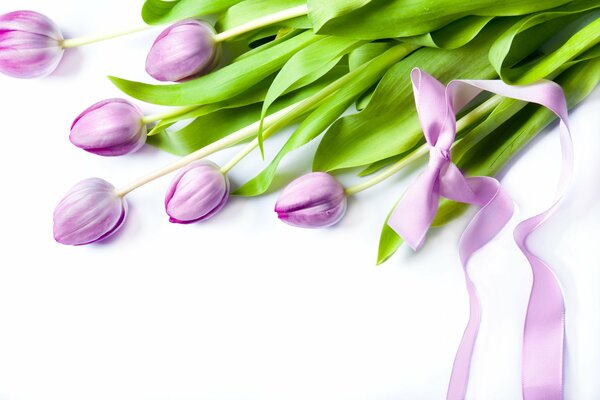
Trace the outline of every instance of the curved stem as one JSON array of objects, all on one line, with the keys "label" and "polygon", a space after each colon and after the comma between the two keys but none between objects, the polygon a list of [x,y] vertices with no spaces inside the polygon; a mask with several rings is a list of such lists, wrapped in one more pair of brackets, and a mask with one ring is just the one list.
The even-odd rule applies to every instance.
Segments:
[{"label": "curved stem", "polygon": [[[116,191],[118,196],[123,197],[138,188],[148,183],[175,171],[193,162],[252,137],[256,135],[260,125],[260,120],[225,137],[196,151],[165,167],[155,171],[144,177]],[[265,124],[270,125],[287,114],[292,111],[297,107],[301,106],[305,99],[271,115],[265,119]]]},{"label": "curved stem", "polygon": [[[263,140],[269,137],[282,127],[287,125],[298,118],[319,106],[321,102],[354,80],[367,69],[373,67],[372,63],[367,63],[343,76],[330,84],[306,100],[292,111],[275,122],[263,132]],[[397,45],[378,57],[378,66],[385,67],[388,65],[392,65],[413,51],[418,48],[418,46],[402,43]],[[231,160],[220,170],[225,173],[230,171],[236,165],[246,156],[259,146],[258,138],[250,143]]]},{"label": "curved stem", "polygon": [[177,108],[173,110],[162,113],[152,114],[154,115],[145,116],[142,120],[144,124],[148,124],[156,122],[162,120],[181,116],[186,114],[197,109],[202,106],[195,105],[197,106],[192,106]]},{"label": "curved stem", "polygon": [[[244,158],[252,152],[259,145],[257,137],[255,139],[234,156],[230,161],[221,168],[221,173],[226,174],[240,162]],[[263,139],[266,139],[265,135],[263,133]]]},{"label": "curved stem", "polygon": [[349,196],[359,193],[372,187],[382,182],[396,174],[401,170],[419,159],[428,153],[428,146],[422,145],[407,156],[403,158],[371,179],[346,189],[345,190],[346,195]]},{"label": "curved stem", "polygon": [[61,42],[61,47],[65,49],[77,47],[103,41],[110,39],[144,31],[154,28],[155,26],[145,25],[140,27],[98,36],[89,36],[77,38],[70,39],[66,39]]},{"label": "curved stem", "polygon": [[308,9],[307,5],[298,6],[258,18],[249,22],[215,35],[215,42],[219,43],[231,39],[235,37],[254,30],[277,23],[298,17],[303,16],[308,14]]},{"label": "curved stem", "polygon": [[[429,153],[429,146],[424,144],[406,156],[372,178],[364,182],[348,188],[345,191],[346,195],[349,196],[359,193],[372,187],[382,182],[391,177],[407,166],[411,164],[425,155]],[[458,133],[475,124],[488,115],[502,100],[501,96],[495,95],[477,107],[457,121],[456,126],[456,132]],[[454,142],[453,147],[461,141],[459,140]]]}]

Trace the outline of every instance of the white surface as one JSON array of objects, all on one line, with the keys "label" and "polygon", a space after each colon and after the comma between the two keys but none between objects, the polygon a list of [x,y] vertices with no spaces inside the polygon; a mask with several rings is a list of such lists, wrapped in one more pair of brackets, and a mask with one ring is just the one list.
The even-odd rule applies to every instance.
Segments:
[{"label": "white surface", "polygon": [[[52,209],[72,185],[85,177],[100,176],[119,186],[174,158],[150,148],[130,157],[111,159],[96,157],[73,147],[68,140],[69,124],[78,113],[96,100],[121,95],[103,76],[110,74],[142,80],[145,55],[156,31],[72,51],[56,75],[43,80],[23,81],[0,77],[3,138],[0,161],[2,223],[0,261],[0,400],[15,400],[296,399],[434,400],[444,398],[453,358],[467,318],[468,306],[456,244],[469,216],[430,234],[428,244],[416,255],[404,248],[385,266],[374,267],[379,230],[385,214],[411,179],[401,176],[352,200],[348,215],[336,229],[316,231],[297,230],[279,222],[272,211],[276,193],[256,200],[234,199],[224,212],[208,223],[189,226],[169,225],[161,204],[168,177],[130,195],[131,213],[125,228],[109,243],[79,248],[62,247],[52,240]],[[600,223],[600,165],[600,90],[572,113],[577,162],[575,184],[557,216],[534,237],[535,246],[556,269],[565,291],[567,308],[566,400],[600,399],[600,261],[597,252]],[[474,258],[471,267],[482,298],[484,315],[472,371],[469,399],[511,400],[520,398],[520,338],[530,280],[529,268],[506,231]],[[76,0],[3,0],[0,13],[29,8],[51,15],[69,37],[119,29],[137,23],[140,1],[84,2]],[[552,198],[559,168],[558,135],[554,126],[515,164],[502,181],[519,205],[518,220],[542,209]],[[308,168],[308,148],[294,154],[285,164],[286,172],[297,173]],[[256,156],[232,172],[234,182],[255,172],[261,163]],[[224,163],[230,153],[213,158]],[[272,156],[276,141],[266,148]]]}]

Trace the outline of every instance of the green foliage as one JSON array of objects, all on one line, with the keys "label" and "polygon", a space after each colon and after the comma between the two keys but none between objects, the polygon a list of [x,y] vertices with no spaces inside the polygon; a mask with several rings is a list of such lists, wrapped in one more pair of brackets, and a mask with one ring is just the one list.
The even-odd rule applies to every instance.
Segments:
[{"label": "green foliage", "polygon": [[466,16],[439,29],[422,35],[402,38],[403,41],[429,47],[436,47],[448,49],[454,49],[465,45],[475,38],[481,31],[493,18],[488,16]]},{"label": "green foliage", "polygon": [[308,31],[281,42],[274,46],[255,53],[209,74],[184,83],[163,85],[154,85],[126,80],[110,76],[111,81],[120,89],[127,94],[140,100],[155,104],[175,106],[202,105],[223,101],[233,97],[251,88],[259,82],[278,71],[298,51],[321,38]]},{"label": "green foliage", "polygon": [[[543,129],[556,119],[555,114],[543,107],[531,104],[519,110],[505,102],[497,107],[504,107],[504,111],[500,113],[494,113],[477,127],[479,133],[486,133],[486,137],[478,143],[456,163],[468,176],[494,176],[514,157]],[[556,81],[562,86],[570,109],[587,97],[600,82],[600,58],[582,62],[572,67],[558,77]],[[392,255],[401,246],[402,242],[395,232],[387,227],[387,219],[380,239],[378,263],[382,263]],[[446,224],[460,215],[467,209],[466,205],[443,199],[433,224],[439,226]],[[510,119],[505,117],[510,113],[508,107],[513,111]],[[499,123],[498,117],[503,121]]]},{"label": "green foliage", "polygon": [[302,122],[267,168],[236,191],[235,195],[254,196],[262,194],[271,186],[280,162],[290,152],[308,143],[322,133],[326,127],[338,118],[354,101],[357,96],[380,79],[390,65],[394,63],[411,52],[415,48],[409,45],[400,44],[357,68],[344,77],[345,81],[340,90],[333,94],[328,98]]},{"label": "green foliage", "polygon": [[445,83],[454,78],[470,78],[487,79],[495,77],[495,71],[487,60],[487,53],[494,40],[508,25],[507,21],[494,21],[484,30],[480,36],[467,45],[454,50],[431,48],[420,49],[390,68],[376,89],[367,107],[357,114],[344,117],[334,123],[325,135],[315,155],[313,169],[320,171],[329,171],[366,165],[407,151],[420,141],[422,136],[418,119],[414,107],[410,72],[414,66],[418,66]]},{"label": "green foliage", "polygon": [[[218,22],[217,27],[219,32],[225,31],[265,16],[271,14],[301,5],[306,4],[305,0],[246,0],[242,1],[238,1],[224,13]],[[285,21],[274,25],[277,29],[283,26],[297,28],[310,29],[311,25],[306,16]]]},{"label": "green foliage", "polygon": [[262,123],[270,107],[278,97],[284,93],[291,87],[300,81],[308,79],[308,83],[319,78],[333,68],[340,60],[344,55],[360,44],[360,42],[353,39],[334,37],[323,37],[299,51],[286,63],[277,75],[268,91],[263,103],[263,107],[261,117],[261,125],[258,136],[259,140],[259,144],[262,152]]},{"label": "green foliage", "polygon": [[490,49],[489,57],[490,61],[502,79],[508,83],[524,84],[531,83],[542,77],[551,77],[571,65],[569,61],[578,61],[577,57],[594,48],[600,41],[600,3],[596,0],[580,0],[551,11],[538,13],[523,18],[503,33]]},{"label": "green foliage", "polygon": [[233,5],[240,2],[240,0],[146,0],[142,9],[142,17],[146,23],[153,25],[167,23],[184,19],[223,12],[228,8]]},{"label": "green foliage", "polygon": [[417,1],[395,0],[347,0],[343,1],[321,0],[308,0],[309,16],[317,33],[351,37],[366,40],[403,37],[427,34],[442,27],[469,15],[486,17],[522,15],[555,7],[568,3],[569,0],[458,0],[423,0]]},{"label": "green foliage", "polygon": [[[184,156],[259,120],[262,108],[261,104],[271,81],[267,80],[261,84],[263,88],[259,91],[253,91],[224,102],[202,106],[195,110],[176,118],[161,122],[168,126],[183,120],[192,119],[191,123],[178,131],[170,132],[163,129],[162,132],[148,138],[148,143],[174,154]],[[335,67],[324,76],[310,84],[299,86],[295,85],[274,103],[270,110],[270,114],[313,95],[341,77],[347,72],[347,67]]]}]

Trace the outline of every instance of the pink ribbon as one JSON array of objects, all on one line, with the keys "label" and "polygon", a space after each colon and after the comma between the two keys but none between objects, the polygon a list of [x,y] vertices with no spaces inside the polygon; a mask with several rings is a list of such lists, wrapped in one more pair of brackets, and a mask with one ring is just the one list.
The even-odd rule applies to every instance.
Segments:
[{"label": "pink ribbon", "polygon": [[416,68],[411,73],[417,111],[430,152],[429,165],[409,188],[387,222],[415,251],[421,247],[437,211],[441,197],[481,207],[464,232],[458,245],[470,302],[470,317],[456,355],[447,393],[447,400],[461,400],[465,398],[468,381],[470,364],[480,322],[481,309],[476,290],[468,274],[467,265],[471,256],[497,235],[513,215],[513,203],[495,179],[488,177],[465,177],[451,160],[450,151],[456,135],[456,111],[461,109],[483,90],[507,97],[539,104],[553,111],[561,119],[561,141],[563,156],[563,168],[556,198],[551,207],[542,213],[519,223],[514,232],[515,241],[530,263],[533,274],[533,282],[524,329],[522,372],[524,400],[562,400],[562,381],[564,330],[564,303],[559,284],[551,269],[527,248],[527,238],[552,215],[565,192],[572,175],[573,155],[571,138],[569,130],[566,101],[561,87],[552,81],[543,81],[527,86],[509,86],[498,80],[454,80],[445,86],[429,75]]}]

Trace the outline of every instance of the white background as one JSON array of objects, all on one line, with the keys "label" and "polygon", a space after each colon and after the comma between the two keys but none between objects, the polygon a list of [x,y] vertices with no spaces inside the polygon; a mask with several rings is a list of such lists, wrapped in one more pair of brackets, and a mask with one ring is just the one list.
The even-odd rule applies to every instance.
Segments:
[{"label": "white background", "polygon": [[[208,223],[185,226],[169,224],[163,210],[163,195],[170,178],[162,179],[130,195],[131,212],[125,228],[109,242],[77,249],[56,244],[52,237],[52,209],[72,185],[85,177],[100,176],[119,186],[175,159],[150,147],[132,156],[114,159],[101,158],[74,148],[68,141],[69,124],[79,112],[97,100],[121,95],[104,77],[109,74],[147,81],[143,68],[146,53],[158,30],[70,51],[56,74],[43,80],[23,81],[0,76],[2,131],[0,178],[2,184],[0,262],[0,399],[4,400],[297,399],[442,399],[469,308],[457,251],[457,239],[471,216],[465,216],[445,229],[432,231],[425,247],[417,255],[404,248],[384,266],[374,267],[379,230],[386,213],[412,178],[402,175],[351,200],[348,215],[336,228],[318,231],[297,230],[279,222],[272,211],[276,193],[255,200],[233,199],[224,211]],[[557,215],[532,240],[534,248],[555,267],[565,291],[567,308],[566,399],[600,400],[600,261],[597,252],[600,223],[600,89],[572,113],[577,166],[575,184]],[[482,298],[484,316],[471,375],[469,399],[511,400],[520,398],[520,342],[530,280],[529,267],[517,250],[509,228],[472,260],[471,269]],[[138,24],[141,1],[3,0],[0,13],[27,8],[41,11],[55,20],[69,37],[117,30]],[[503,177],[503,183],[519,206],[511,225],[550,204],[559,170],[558,132],[555,125],[538,139]],[[308,170],[312,146],[295,153],[284,164],[284,174],[296,175]],[[239,182],[257,172],[262,163],[256,155],[232,172],[232,182]],[[222,164],[233,154],[229,152],[212,158]],[[281,138],[267,146],[267,154],[273,155]]]}]

